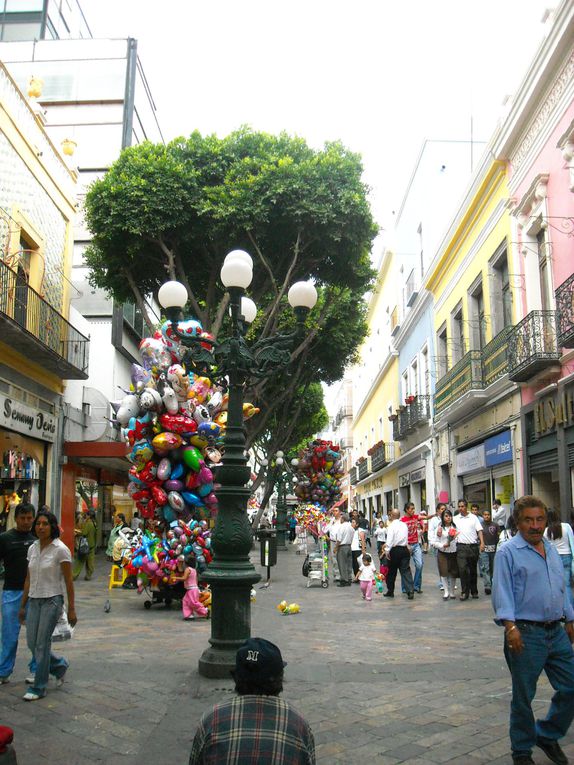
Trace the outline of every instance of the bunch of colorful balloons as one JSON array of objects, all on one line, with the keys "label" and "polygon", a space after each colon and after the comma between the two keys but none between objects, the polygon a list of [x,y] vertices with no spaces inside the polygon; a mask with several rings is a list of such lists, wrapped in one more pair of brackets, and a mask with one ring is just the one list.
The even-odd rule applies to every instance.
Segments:
[{"label": "bunch of colorful balloons", "polygon": [[137,575],[137,586],[140,591],[146,586],[151,585],[152,587],[171,584],[177,568],[178,560],[193,554],[199,572],[212,560],[210,530],[206,521],[193,520],[188,523],[179,520],[172,522],[164,536],[146,532],[137,536],[134,542],[128,566],[128,572]]},{"label": "bunch of colorful balloons", "polygon": [[[116,421],[122,426],[122,433],[128,446],[128,458],[132,465],[129,471],[130,481],[128,491],[143,518],[164,521],[168,524],[178,521],[203,520],[216,513],[217,501],[214,491],[214,469],[222,458],[223,438],[227,421],[227,396],[222,388],[207,378],[187,371],[183,361],[186,349],[174,333],[170,322],[165,322],[160,330],[140,343],[141,365],[133,363],[131,373],[132,386],[123,399],[112,403]],[[212,339],[195,319],[178,323],[178,331],[194,337],[199,341]],[[251,404],[244,404],[244,415],[246,419],[260,411]],[[203,345],[208,351],[212,346],[204,341]]]},{"label": "bunch of colorful balloons", "polygon": [[341,496],[340,482],[343,475],[343,470],[339,446],[329,441],[317,439],[308,444],[300,456],[297,471],[297,480],[294,491],[297,497],[304,502],[318,503],[325,508],[331,507]]}]

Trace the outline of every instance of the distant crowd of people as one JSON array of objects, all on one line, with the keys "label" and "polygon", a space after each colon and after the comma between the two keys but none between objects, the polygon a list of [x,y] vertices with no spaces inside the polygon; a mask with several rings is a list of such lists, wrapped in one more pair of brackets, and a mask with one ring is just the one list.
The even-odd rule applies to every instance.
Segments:
[{"label": "distant crowd of people", "polygon": [[[402,591],[412,601],[416,594],[422,594],[423,572],[426,554],[430,552],[436,560],[439,586],[444,602],[457,598],[456,590],[460,587],[458,598],[462,601],[479,598],[479,579],[481,579],[485,595],[491,595],[496,551],[517,534],[516,522],[498,498],[494,500],[491,509],[480,510],[478,504],[459,499],[455,513],[444,503],[438,504],[432,516],[423,511],[417,513],[414,502],[407,502],[402,513],[393,508],[388,515],[376,513],[371,527],[364,514],[355,510],[348,514],[335,508],[323,531],[328,538],[334,579],[340,588],[368,579],[369,573],[360,569],[364,563],[373,569],[372,583],[381,576],[387,586],[383,597],[394,598],[396,578],[400,574]],[[574,533],[570,524],[561,521],[559,512],[548,508],[545,536],[556,549],[563,565],[564,581],[569,596],[574,604],[571,582],[574,553]],[[374,541],[377,549],[370,550]],[[364,598],[370,600],[370,594]]]}]

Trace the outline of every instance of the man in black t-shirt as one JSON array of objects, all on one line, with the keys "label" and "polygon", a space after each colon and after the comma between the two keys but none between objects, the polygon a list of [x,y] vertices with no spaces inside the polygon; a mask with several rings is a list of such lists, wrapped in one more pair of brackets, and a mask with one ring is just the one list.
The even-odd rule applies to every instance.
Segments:
[{"label": "man in black t-shirt", "polygon": [[[5,578],[1,609],[2,617],[2,649],[0,657],[0,684],[8,682],[14,667],[16,656],[20,626],[18,614],[28,567],[27,556],[28,547],[37,539],[31,531],[35,513],[34,505],[27,503],[21,503],[15,509],[15,528],[0,535],[0,558],[3,562],[5,570]],[[35,663],[33,657],[30,666],[31,673],[35,671]]]},{"label": "man in black t-shirt", "polygon": [[499,525],[491,520],[491,512],[484,509],[481,520],[483,527],[484,551],[480,553],[479,560],[479,566],[483,580],[486,595],[491,594],[492,581],[494,570],[495,555],[500,533],[500,529]]}]

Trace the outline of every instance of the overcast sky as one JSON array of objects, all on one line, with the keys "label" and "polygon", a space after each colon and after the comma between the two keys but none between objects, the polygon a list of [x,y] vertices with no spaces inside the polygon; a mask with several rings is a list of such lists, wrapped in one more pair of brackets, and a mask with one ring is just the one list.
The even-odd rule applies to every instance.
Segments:
[{"label": "overcast sky", "polygon": [[157,104],[160,122],[166,139],[188,134],[194,129],[223,136],[244,123],[273,133],[283,130],[300,135],[319,148],[326,140],[339,139],[363,156],[366,180],[373,189],[371,197],[376,220],[387,226],[402,197],[421,144],[425,138],[469,139],[472,112],[475,140],[488,140],[501,112],[503,97],[515,91],[543,36],[542,14],[552,0],[307,0],[202,0],[81,0],[94,37],[137,37],[139,54]]}]

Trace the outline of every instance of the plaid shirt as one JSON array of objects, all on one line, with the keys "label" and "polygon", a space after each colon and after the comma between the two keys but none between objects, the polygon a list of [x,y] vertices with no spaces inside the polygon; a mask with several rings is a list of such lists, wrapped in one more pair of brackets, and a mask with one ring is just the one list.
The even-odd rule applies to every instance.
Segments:
[{"label": "plaid shirt", "polygon": [[277,696],[244,695],[216,705],[210,712],[203,715],[194,738],[189,765],[314,765],[316,761],[314,738],[309,725],[287,702]]}]

